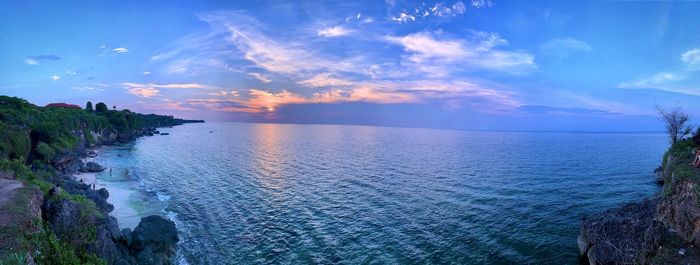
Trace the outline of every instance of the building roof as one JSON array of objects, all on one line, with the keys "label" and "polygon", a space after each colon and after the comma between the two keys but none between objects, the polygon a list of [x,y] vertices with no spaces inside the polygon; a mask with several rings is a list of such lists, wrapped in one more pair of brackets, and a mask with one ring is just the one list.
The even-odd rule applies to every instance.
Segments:
[{"label": "building roof", "polygon": [[46,107],[59,108],[67,108],[78,109],[82,109],[80,106],[72,104],[62,103],[51,103],[47,105],[46,106]]}]

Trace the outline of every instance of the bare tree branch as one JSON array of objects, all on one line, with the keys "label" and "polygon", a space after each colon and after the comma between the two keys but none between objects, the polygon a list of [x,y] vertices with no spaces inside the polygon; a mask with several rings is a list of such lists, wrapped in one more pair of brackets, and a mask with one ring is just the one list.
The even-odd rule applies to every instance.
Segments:
[{"label": "bare tree branch", "polygon": [[656,104],[656,109],[659,115],[659,118],[665,123],[666,127],[666,131],[668,135],[671,146],[675,146],[676,143],[684,137],[691,133],[692,129],[688,124],[690,119],[690,115],[684,112],[681,107],[677,105],[673,108],[669,110],[665,110],[660,107]]}]

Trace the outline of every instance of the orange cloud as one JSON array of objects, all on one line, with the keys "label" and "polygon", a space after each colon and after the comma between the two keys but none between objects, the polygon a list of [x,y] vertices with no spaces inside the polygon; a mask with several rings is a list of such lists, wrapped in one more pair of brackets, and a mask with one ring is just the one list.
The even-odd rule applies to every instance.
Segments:
[{"label": "orange cloud", "polygon": [[151,87],[135,87],[133,88],[129,88],[127,91],[128,93],[142,97],[149,98],[154,96],[158,94],[159,90],[156,89]]}]

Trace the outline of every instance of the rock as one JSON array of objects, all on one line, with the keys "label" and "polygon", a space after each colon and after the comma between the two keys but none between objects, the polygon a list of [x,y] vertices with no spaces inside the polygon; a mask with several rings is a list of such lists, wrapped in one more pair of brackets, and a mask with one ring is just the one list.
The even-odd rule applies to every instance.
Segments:
[{"label": "rock", "polygon": [[655,220],[658,199],[648,199],[641,202],[631,203],[619,208],[613,209],[583,218],[581,222],[581,231],[578,239],[579,253],[582,258],[587,259],[589,264],[635,264],[658,249],[664,239],[669,237],[669,230],[662,222]]},{"label": "rock", "polygon": [[687,250],[684,248],[680,248],[678,252],[678,254],[683,256],[683,254],[684,256]]},{"label": "rock", "polygon": [[657,184],[662,185],[664,184],[665,179],[664,170],[663,166],[659,166],[653,171],[656,176],[656,180]]},{"label": "rock", "polygon": [[121,230],[124,237],[124,240],[127,245],[131,245],[132,241],[132,230],[129,228],[125,228]]},{"label": "rock", "polygon": [[129,246],[132,252],[137,258],[138,264],[172,264],[172,258],[175,253],[175,244],[179,241],[176,228],[174,222],[157,215],[153,215],[141,219],[141,221],[131,234],[131,243]]},{"label": "rock", "polygon": [[105,170],[106,168],[103,167],[97,163],[91,161],[84,164],[80,167],[80,172],[100,172]]},{"label": "rock", "polygon": [[698,203],[698,195],[696,190],[697,184],[693,181],[688,180],[668,185],[674,185],[672,194],[663,198],[660,203],[658,209],[658,218],[667,224],[681,236],[686,241],[691,243],[700,244],[700,206]]},{"label": "rock", "polygon": [[160,133],[160,135],[169,135],[169,133],[167,133],[163,132],[165,133]]}]

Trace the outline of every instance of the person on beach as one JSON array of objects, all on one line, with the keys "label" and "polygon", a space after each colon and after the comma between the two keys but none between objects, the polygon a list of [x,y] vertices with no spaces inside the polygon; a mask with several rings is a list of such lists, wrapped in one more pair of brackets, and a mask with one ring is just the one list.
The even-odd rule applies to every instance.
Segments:
[{"label": "person on beach", "polygon": [[691,163],[689,165],[696,168],[700,168],[700,147],[699,147],[694,150],[695,154],[694,161]]}]

